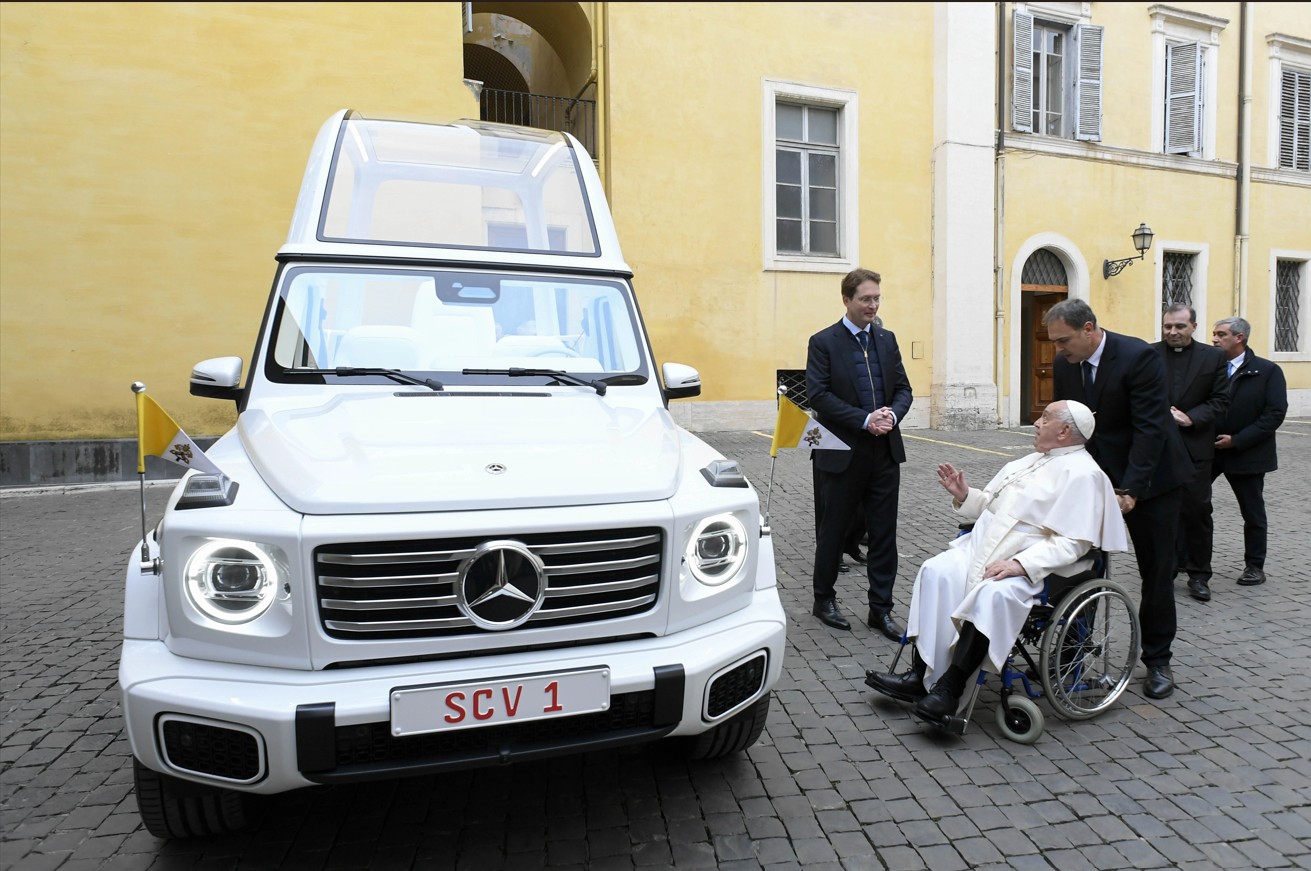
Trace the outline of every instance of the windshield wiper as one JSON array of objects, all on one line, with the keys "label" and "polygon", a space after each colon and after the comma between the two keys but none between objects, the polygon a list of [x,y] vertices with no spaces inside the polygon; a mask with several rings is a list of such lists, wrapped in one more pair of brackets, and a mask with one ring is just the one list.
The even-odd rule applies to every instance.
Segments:
[{"label": "windshield wiper", "polygon": [[585,379],[560,370],[511,367],[507,369],[463,369],[461,374],[470,375],[499,375],[513,377],[549,377],[561,382],[595,389],[598,395],[605,395],[608,385],[603,381]]},{"label": "windshield wiper", "polygon": [[432,378],[420,378],[396,369],[377,367],[337,367],[328,369],[302,369],[288,370],[296,373],[317,374],[321,375],[332,374],[341,377],[372,376],[384,376],[400,383],[409,384],[428,387],[434,391],[444,390],[444,384]]}]

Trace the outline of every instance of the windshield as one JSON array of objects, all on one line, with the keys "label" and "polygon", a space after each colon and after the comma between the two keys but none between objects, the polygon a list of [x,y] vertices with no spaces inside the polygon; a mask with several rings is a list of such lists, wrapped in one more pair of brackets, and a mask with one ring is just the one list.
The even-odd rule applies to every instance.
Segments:
[{"label": "windshield", "polygon": [[597,378],[625,374],[647,375],[627,285],[611,280],[444,270],[317,268],[299,267],[288,271],[278,303],[267,373],[271,380],[321,380],[337,367],[376,368],[438,373],[442,384],[508,383],[504,375],[463,375],[464,369],[552,369]]}]

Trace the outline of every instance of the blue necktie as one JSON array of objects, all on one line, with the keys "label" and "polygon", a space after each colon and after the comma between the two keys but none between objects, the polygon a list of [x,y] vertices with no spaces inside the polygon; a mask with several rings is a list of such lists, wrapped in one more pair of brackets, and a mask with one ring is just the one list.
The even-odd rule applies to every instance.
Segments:
[{"label": "blue necktie", "polygon": [[1085,360],[1082,364],[1084,384],[1085,388],[1091,388],[1095,381],[1095,370],[1090,361]]},{"label": "blue necktie", "polygon": [[863,351],[868,352],[869,340],[869,336],[867,332],[863,331],[857,331],[856,337]]}]

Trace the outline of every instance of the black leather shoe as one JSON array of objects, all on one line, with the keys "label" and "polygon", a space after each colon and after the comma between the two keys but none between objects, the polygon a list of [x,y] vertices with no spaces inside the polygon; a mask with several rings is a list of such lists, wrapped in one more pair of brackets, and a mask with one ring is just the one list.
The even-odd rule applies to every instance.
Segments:
[{"label": "black leather shoe", "polygon": [[1160,699],[1168,697],[1174,690],[1174,683],[1170,667],[1165,665],[1159,666],[1149,666],[1144,681],[1144,692],[1147,697],[1154,699]]},{"label": "black leather shoe", "polygon": [[915,706],[914,713],[924,719],[935,722],[941,721],[945,718],[954,715],[959,707],[960,697],[954,694],[939,681]]},{"label": "black leather shoe", "polygon": [[898,642],[902,640],[904,632],[903,628],[898,625],[892,617],[890,611],[882,611],[875,609],[871,609],[868,616],[867,624],[870,628],[879,632],[889,639]]},{"label": "black leather shoe", "polygon": [[838,568],[838,573],[848,573],[851,569],[844,563],[840,562]]},{"label": "black leather shoe", "polygon": [[925,697],[927,693],[923,685],[923,676],[912,669],[898,675],[887,673],[877,673],[871,670],[866,672],[865,681],[866,685],[882,693],[900,701],[915,702]]},{"label": "black leather shoe", "polygon": [[1248,586],[1253,586],[1262,584],[1266,581],[1266,577],[1262,569],[1249,566],[1244,571],[1237,582],[1239,585]]},{"label": "black leather shoe", "polygon": [[1196,600],[1204,602],[1210,601],[1211,597],[1208,580],[1201,578],[1189,578],[1187,585],[1190,596]]},{"label": "black leather shoe", "polygon": [[856,564],[866,564],[867,560],[865,556],[861,554],[859,547],[854,546],[849,550],[845,551],[845,554],[851,558]]},{"label": "black leather shoe", "polygon": [[832,628],[847,631],[851,628],[850,623],[840,612],[834,600],[830,599],[815,603],[812,613],[823,623]]}]

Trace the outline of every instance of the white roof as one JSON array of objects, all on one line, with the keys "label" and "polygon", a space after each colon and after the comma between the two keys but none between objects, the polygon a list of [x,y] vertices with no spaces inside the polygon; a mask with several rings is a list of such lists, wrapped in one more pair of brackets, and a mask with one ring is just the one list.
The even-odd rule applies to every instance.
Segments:
[{"label": "white roof", "polygon": [[477,121],[442,124],[367,119],[348,109],[329,118],[318,134],[305,173],[288,238],[279,255],[314,258],[322,256],[447,261],[628,273],[593,161],[575,138],[565,133]]}]

